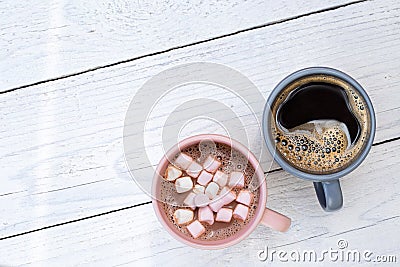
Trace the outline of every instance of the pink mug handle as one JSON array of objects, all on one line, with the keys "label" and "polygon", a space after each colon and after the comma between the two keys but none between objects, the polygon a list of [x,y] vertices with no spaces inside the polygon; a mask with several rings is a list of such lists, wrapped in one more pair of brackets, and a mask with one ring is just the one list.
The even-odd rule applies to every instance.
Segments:
[{"label": "pink mug handle", "polygon": [[286,232],[289,228],[291,224],[291,219],[273,210],[266,208],[264,212],[264,214],[261,220],[261,224],[262,224],[280,232]]}]

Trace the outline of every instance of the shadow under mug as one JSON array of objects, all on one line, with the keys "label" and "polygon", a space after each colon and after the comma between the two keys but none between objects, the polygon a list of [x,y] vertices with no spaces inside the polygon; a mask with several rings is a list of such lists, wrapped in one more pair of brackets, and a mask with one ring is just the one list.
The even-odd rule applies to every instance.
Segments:
[{"label": "shadow under mug", "polygon": [[[155,212],[160,222],[169,233],[176,239],[192,247],[204,249],[219,249],[228,247],[239,242],[248,236],[260,224],[264,225],[281,232],[287,231],[291,223],[289,218],[273,210],[266,208],[267,196],[268,195],[264,173],[256,157],[242,144],[226,136],[214,134],[202,134],[200,135],[192,136],[181,141],[170,149],[160,161],[154,174],[152,186],[152,201]],[[186,148],[198,144],[203,141],[209,141],[222,144],[229,146],[243,155],[247,158],[249,164],[251,164],[255,171],[255,176],[258,180],[259,184],[259,198],[257,207],[253,217],[248,223],[244,225],[240,231],[226,238],[218,240],[207,240],[195,239],[185,235],[175,227],[169,221],[160,201],[161,181],[166,169],[170,163],[169,159],[173,159],[175,155],[179,153]]]},{"label": "shadow under mug", "polygon": [[[348,174],[358,167],[366,157],[369,152],[373,142],[376,128],[376,121],[373,106],[367,94],[358,82],[348,75],[338,70],[325,67],[311,67],[294,72],[282,80],[274,89],[270,95],[265,106],[263,116],[263,124],[262,128],[264,137],[267,147],[271,154],[274,153],[274,160],[286,171],[297,177],[314,182],[314,186],[318,200],[322,208],[326,211],[334,211],[340,209],[343,204],[343,198],[339,180],[342,177]],[[348,83],[364,98],[370,116],[370,133],[367,139],[365,139],[363,149],[353,161],[346,168],[334,173],[326,174],[314,174],[305,172],[298,169],[289,164],[275,148],[274,139],[270,130],[270,127],[272,116],[270,108],[282,90],[295,81],[304,77],[315,75],[325,75],[337,78]]]}]

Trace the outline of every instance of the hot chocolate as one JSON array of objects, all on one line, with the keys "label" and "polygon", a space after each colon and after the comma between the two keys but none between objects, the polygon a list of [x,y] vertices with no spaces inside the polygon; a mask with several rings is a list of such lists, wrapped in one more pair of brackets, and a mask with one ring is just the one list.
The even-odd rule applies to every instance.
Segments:
[{"label": "hot chocolate", "polygon": [[[176,176],[169,179],[167,172],[161,182],[161,190],[160,195],[163,209],[169,222],[184,235],[190,238],[195,238],[199,240],[221,240],[240,232],[243,226],[252,221],[256,210],[259,197],[259,180],[253,177],[255,172],[254,167],[248,163],[246,156],[226,145],[209,141],[204,141],[186,148],[176,155],[171,161],[172,168],[177,168],[170,174]],[[187,199],[198,195],[210,197],[209,203],[202,205],[198,204],[188,204]],[[229,203],[218,205],[218,198],[230,193],[234,196]],[[185,165],[186,156],[195,162],[192,166],[201,166],[199,170],[194,169]],[[199,216],[200,209],[205,209],[210,212],[208,221]],[[245,218],[238,216],[240,212],[247,214]],[[177,180],[183,178],[182,182],[177,188]],[[197,236],[192,229],[200,229]],[[240,176],[245,178],[240,186]],[[247,193],[251,193],[251,200],[245,200],[249,199]],[[187,220],[187,223],[183,223],[179,220]],[[182,193],[176,192],[178,188]],[[190,176],[191,182],[187,180]],[[228,179],[224,180],[225,175]]]}]

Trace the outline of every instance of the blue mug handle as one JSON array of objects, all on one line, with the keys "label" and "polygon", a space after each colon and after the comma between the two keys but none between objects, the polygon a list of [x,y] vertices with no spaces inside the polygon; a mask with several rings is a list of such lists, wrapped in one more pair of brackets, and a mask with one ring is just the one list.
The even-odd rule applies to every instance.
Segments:
[{"label": "blue mug handle", "polygon": [[339,180],[331,180],[333,181],[319,182],[314,182],[314,186],[318,200],[321,206],[325,211],[329,212],[339,210],[343,205],[343,198]]}]

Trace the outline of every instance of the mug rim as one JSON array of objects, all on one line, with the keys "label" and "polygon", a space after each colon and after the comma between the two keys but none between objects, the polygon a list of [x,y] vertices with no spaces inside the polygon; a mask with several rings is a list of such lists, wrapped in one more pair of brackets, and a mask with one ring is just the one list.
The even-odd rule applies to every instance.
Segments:
[{"label": "mug rim", "polygon": [[280,153],[274,153],[274,160],[286,171],[302,179],[314,181],[325,181],[336,180],[350,173],[362,163],[368,154],[372,146],[375,135],[376,125],[376,121],[374,109],[371,101],[365,90],[363,88],[356,80],[344,72],[328,67],[310,67],[308,68],[301,69],[290,74],[277,84],[269,96],[264,108],[262,120],[262,129],[265,142],[271,154],[275,149],[275,144],[270,137],[270,120],[269,115],[272,104],[281,91],[294,81],[306,76],[322,74],[323,75],[327,75],[335,77],[349,83],[352,87],[360,93],[364,99],[368,108],[371,122],[370,134],[364,148],[357,158],[346,168],[337,172],[326,174],[313,174],[302,171],[292,166],[284,160]]},{"label": "mug rim", "polygon": [[[153,179],[152,188],[152,204],[158,219],[162,225],[172,237],[181,242],[192,247],[204,249],[220,249],[234,245],[240,242],[251,234],[260,223],[266,208],[267,196],[268,194],[264,172],[259,162],[250,150],[239,142],[229,137],[216,134],[201,134],[189,137],[179,142],[169,149],[167,153],[162,158],[157,166]],[[260,181],[259,192],[260,195],[258,205],[253,220],[243,227],[240,231],[225,239],[209,241],[201,240],[192,240],[182,234],[171,225],[165,218],[166,214],[162,210],[160,201],[153,197],[159,188],[160,183],[158,181],[163,177],[159,174],[164,172],[169,162],[168,158],[170,158],[177,153],[187,147],[197,143],[205,139],[210,139],[215,142],[228,145],[237,150],[244,155],[247,155],[248,162],[252,165]]]}]

